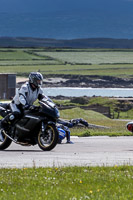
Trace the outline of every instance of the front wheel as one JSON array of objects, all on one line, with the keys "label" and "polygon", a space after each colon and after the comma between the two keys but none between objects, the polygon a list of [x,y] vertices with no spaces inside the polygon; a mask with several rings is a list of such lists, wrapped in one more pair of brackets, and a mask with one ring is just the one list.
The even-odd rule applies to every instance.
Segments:
[{"label": "front wheel", "polygon": [[48,124],[47,127],[46,127],[44,132],[41,131],[41,129],[38,135],[38,144],[40,148],[44,151],[49,151],[53,149],[56,145],[58,141],[58,132],[55,125],[53,124]]},{"label": "front wheel", "polygon": [[4,132],[0,130],[0,150],[3,150],[9,147],[12,142],[4,133]]}]

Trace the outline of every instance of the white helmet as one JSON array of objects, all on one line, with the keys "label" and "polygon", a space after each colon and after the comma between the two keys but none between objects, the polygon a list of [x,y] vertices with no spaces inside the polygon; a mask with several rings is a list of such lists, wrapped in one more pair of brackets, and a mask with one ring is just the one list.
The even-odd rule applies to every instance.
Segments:
[{"label": "white helmet", "polygon": [[31,72],[29,75],[29,83],[32,84],[37,88],[38,88],[42,85],[43,81],[43,77],[41,73],[37,72]]}]

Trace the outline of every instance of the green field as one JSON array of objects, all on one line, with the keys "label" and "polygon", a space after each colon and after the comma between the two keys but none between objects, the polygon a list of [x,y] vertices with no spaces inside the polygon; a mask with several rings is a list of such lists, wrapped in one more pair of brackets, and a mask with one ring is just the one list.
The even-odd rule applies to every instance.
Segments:
[{"label": "green field", "polygon": [[109,52],[101,52],[98,51],[94,52],[39,52],[39,53],[37,52],[38,55],[43,56],[48,56],[52,58],[57,59],[63,62],[75,63],[80,64],[115,64],[122,63],[120,64],[129,63],[133,63],[133,52]]},{"label": "green field", "polygon": [[55,168],[57,167],[49,168],[35,168],[9,169],[0,169],[0,200],[8,200],[6,199],[15,200],[21,200],[23,199],[34,200],[89,200],[87,199],[96,200],[133,200],[133,167],[125,166],[117,167],[119,166],[109,167],[91,167],[75,167]]},{"label": "green field", "polygon": [[86,75],[98,75],[105,76],[105,75],[121,77],[128,77],[128,78],[132,77],[133,71],[133,50],[107,49],[54,49],[42,48],[38,49],[24,48],[20,49],[14,48],[15,49],[6,48],[0,48],[0,73],[7,73],[11,72],[13,73],[17,73],[17,75],[25,76],[31,71],[40,71],[44,74],[48,75],[49,74],[66,74],[71,75],[75,74]]}]

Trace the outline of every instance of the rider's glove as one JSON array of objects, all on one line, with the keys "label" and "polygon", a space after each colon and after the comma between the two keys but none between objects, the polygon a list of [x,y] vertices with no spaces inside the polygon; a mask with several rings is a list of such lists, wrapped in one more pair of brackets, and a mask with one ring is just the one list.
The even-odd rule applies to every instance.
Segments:
[{"label": "rider's glove", "polygon": [[81,118],[77,118],[79,119],[73,119],[69,121],[73,124],[73,126],[78,124],[79,123],[87,127],[88,127],[88,122],[85,120]]},{"label": "rider's glove", "polygon": [[34,105],[30,105],[26,104],[23,108],[25,110],[34,110],[35,106]]},{"label": "rider's glove", "polygon": [[88,122],[85,120],[81,118],[80,120],[79,118],[79,123],[83,124],[84,126],[88,127]]},{"label": "rider's glove", "polygon": [[34,110],[35,108],[34,104],[33,106],[32,104],[29,108],[29,110]]},{"label": "rider's glove", "polygon": [[27,104],[23,106],[24,111],[25,110],[28,110],[30,107],[31,106]]},{"label": "rider's glove", "polygon": [[73,125],[73,126],[78,124],[79,123],[77,119],[73,119],[69,121],[71,122],[70,123],[74,124]]}]

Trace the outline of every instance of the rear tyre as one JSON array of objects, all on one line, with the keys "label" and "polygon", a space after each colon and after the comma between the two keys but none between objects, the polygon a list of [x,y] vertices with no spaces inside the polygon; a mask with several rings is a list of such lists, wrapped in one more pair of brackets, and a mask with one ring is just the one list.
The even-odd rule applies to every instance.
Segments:
[{"label": "rear tyre", "polygon": [[3,150],[9,147],[12,142],[4,133],[5,132],[1,132],[3,139],[3,141],[0,141],[0,150]]},{"label": "rear tyre", "polygon": [[53,124],[48,124],[47,127],[46,127],[44,132],[41,131],[41,129],[38,135],[38,146],[44,151],[49,151],[53,149],[56,145],[58,141],[58,132],[55,125]]}]

